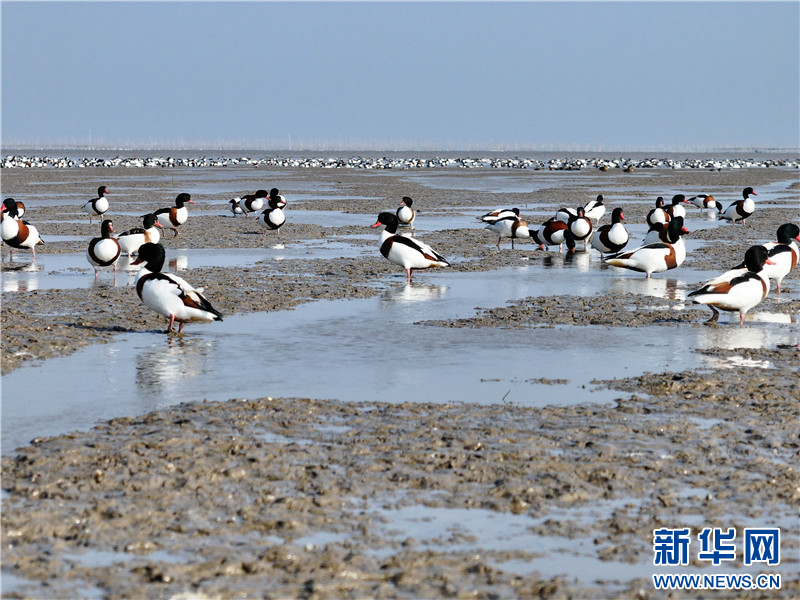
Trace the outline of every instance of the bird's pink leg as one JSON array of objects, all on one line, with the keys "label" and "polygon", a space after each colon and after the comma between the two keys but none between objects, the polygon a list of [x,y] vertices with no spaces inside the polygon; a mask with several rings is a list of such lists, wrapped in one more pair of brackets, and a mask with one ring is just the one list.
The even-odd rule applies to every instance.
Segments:
[{"label": "bird's pink leg", "polygon": [[171,314],[168,328],[167,332],[168,334],[172,332],[173,331],[174,317],[175,319],[174,314]]},{"label": "bird's pink leg", "polygon": [[411,283],[412,277],[412,271],[409,267],[407,270],[406,268],[407,274],[407,283]]}]

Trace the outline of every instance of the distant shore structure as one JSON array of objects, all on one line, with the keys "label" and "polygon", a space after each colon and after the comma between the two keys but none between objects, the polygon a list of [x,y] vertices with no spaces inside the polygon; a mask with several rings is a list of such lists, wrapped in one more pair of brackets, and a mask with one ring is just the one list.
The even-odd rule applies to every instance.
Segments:
[{"label": "distant shore structure", "polygon": [[3,155],[0,168],[47,168],[58,169],[81,168],[138,168],[249,167],[353,169],[422,169],[441,168],[546,170],[553,171],[595,169],[606,172],[616,169],[632,174],[638,169],[690,169],[723,170],[749,168],[800,168],[800,155],[797,151],[769,152],[769,156],[758,156],[759,152],[735,154],[692,153],[661,157],[620,157],[607,153],[603,156],[582,156],[571,153],[555,156],[537,152],[530,155],[509,153],[486,153],[469,156],[456,153],[366,152],[361,155],[338,153],[317,156],[298,153],[288,155],[256,157],[242,154],[214,156],[201,153],[197,156],[184,152],[159,156],[140,152],[110,151],[93,156],[85,156],[79,151],[67,151],[58,155],[21,153]]}]

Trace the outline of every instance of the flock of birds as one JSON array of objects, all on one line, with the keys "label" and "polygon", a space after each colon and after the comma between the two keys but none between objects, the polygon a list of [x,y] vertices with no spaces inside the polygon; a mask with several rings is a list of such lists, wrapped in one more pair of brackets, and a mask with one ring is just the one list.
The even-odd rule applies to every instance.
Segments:
[{"label": "flock of birds", "polygon": [[[493,210],[478,218],[498,236],[497,248],[504,238],[510,238],[512,247],[517,239],[532,239],[542,249],[566,245],[569,252],[576,252],[578,243],[598,250],[605,264],[645,273],[645,277],[679,267],[687,257],[682,235],[689,233],[684,225],[687,203],[702,209],[717,211],[720,219],[744,223],[755,211],[753,187],[742,191],[742,198],[725,208],[710,195],[701,194],[688,199],[682,194],[676,194],[668,205],[661,196],[646,217],[649,230],[639,246],[631,250],[624,250],[630,240],[622,208],[614,208],[610,224],[598,225],[607,210],[602,194],[583,206],[559,209],[555,215],[535,228],[522,219],[518,208]],[[115,237],[112,220],[104,218],[101,223],[101,235],[89,242],[85,255],[98,276],[98,268],[113,267],[116,285],[116,264],[122,253],[138,257],[130,264],[141,265],[135,280],[137,295],[147,307],[170,320],[166,333],[171,333],[177,321],[180,334],[186,322],[222,320],[222,315],[203,295],[203,289],[194,287],[181,277],[162,271],[166,253],[160,242],[160,229],[171,229],[177,237],[179,227],[189,219],[186,204],[194,204],[188,192],[176,196],[175,205],[143,215],[143,226],[124,231]],[[720,310],[739,312],[741,328],[746,313],[768,296],[771,280],[775,280],[779,299],[782,280],[797,264],[800,257],[800,226],[787,222],[777,229],[777,241],[749,247],[742,263],[705,283],[688,295],[697,303],[708,305],[712,312],[711,321],[717,321]],[[380,252],[387,260],[403,268],[410,285],[414,270],[451,266],[446,258],[414,235],[415,211],[412,198],[405,196],[394,212],[381,212],[372,228],[383,226],[379,241]],[[276,187],[229,200],[232,215],[255,216],[263,229],[279,231],[286,219],[283,209],[287,202]],[[0,237],[12,249],[31,249],[35,260],[35,247],[44,243],[35,227],[23,219],[25,205],[11,198],[5,198],[0,213]],[[103,217],[109,208],[107,186],[99,186],[97,197],[82,205],[92,224],[94,217]]]},{"label": "flock of birds", "polygon": [[[607,209],[602,194],[582,207],[559,209],[554,216],[535,228],[521,218],[519,208],[493,210],[479,217],[486,227],[498,235],[497,248],[505,237],[511,239],[512,250],[516,239],[530,238],[542,249],[566,245],[569,252],[575,252],[579,242],[587,252],[589,245],[601,253],[601,259],[609,265],[645,273],[646,277],[679,267],[687,256],[682,235],[689,233],[684,224],[686,213],[685,205],[692,204],[703,210],[716,210],[720,219],[744,223],[756,211],[752,196],[758,196],[751,186],[742,191],[742,198],[725,208],[710,195],[701,194],[688,199],[682,194],[676,194],[668,205],[661,196],[646,217],[649,230],[639,246],[630,250],[624,250],[631,238],[623,223],[624,217],[622,208],[613,209],[610,224],[598,226]],[[749,247],[742,263],[705,283],[688,295],[697,303],[708,305],[712,312],[709,322],[717,322],[720,310],[738,312],[743,327],[745,314],[768,295],[771,280],[775,280],[779,299],[782,279],[797,265],[800,255],[800,226],[787,222],[777,229],[777,241]],[[373,227],[385,226],[379,245],[381,254],[390,261],[404,268],[410,284],[413,270],[447,266],[449,262],[432,248],[407,233],[398,232],[398,226],[407,225],[413,230],[414,213],[411,198],[405,197],[395,214],[382,211]]]},{"label": "flock of birds", "polygon": [[196,168],[239,167],[243,166],[277,168],[369,169],[367,170],[450,168],[477,169],[490,168],[571,171],[589,169],[610,170],[619,168],[631,173],[636,169],[704,169],[714,171],[733,169],[775,167],[800,169],[800,163],[795,156],[780,159],[763,157],[749,158],[668,158],[650,157],[642,158],[620,157],[555,157],[547,159],[519,156],[355,156],[348,157],[288,156],[255,157],[251,156],[127,156],[74,158],[67,156],[47,156],[16,154],[3,156],[0,168],[111,168],[115,167],[136,168]]},{"label": "flock of birds", "polygon": [[[203,289],[194,287],[181,277],[162,271],[165,260],[165,251],[161,242],[160,229],[171,229],[176,237],[179,227],[188,220],[187,204],[194,204],[189,193],[177,195],[174,206],[162,208],[142,216],[142,227],[136,227],[113,236],[113,220],[104,217],[109,208],[108,187],[104,185],[98,188],[96,197],[83,204],[80,209],[88,214],[91,225],[95,217],[102,218],[100,236],[91,239],[86,249],[86,258],[94,269],[96,279],[100,268],[112,267],[116,284],[117,263],[122,253],[137,257],[130,265],[142,265],[135,279],[137,294],[144,304],[159,314],[169,319],[168,333],[172,331],[177,321],[180,334],[186,322],[223,320],[221,315],[202,294]],[[35,261],[37,245],[45,244],[35,226],[22,219],[26,211],[25,204],[12,198],[5,198],[0,213],[0,235],[3,243],[9,247],[12,261],[14,249],[31,249]],[[230,200],[233,215],[254,213],[265,231],[274,230],[279,234],[285,219],[284,208],[287,202],[276,187],[269,191],[263,190]],[[269,207],[258,214],[266,201]]]}]

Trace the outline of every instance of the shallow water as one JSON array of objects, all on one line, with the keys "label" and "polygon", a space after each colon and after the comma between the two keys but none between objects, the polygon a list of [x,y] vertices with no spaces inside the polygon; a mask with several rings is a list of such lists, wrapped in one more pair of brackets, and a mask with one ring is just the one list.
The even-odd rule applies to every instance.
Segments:
[{"label": "shallow water", "polygon": [[[567,327],[523,329],[451,328],[414,324],[421,321],[472,317],[477,307],[488,308],[529,296],[559,294],[636,293],[673,299],[677,310],[681,309],[688,284],[705,279],[705,274],[682,269],[679,277],[644,279],[613,268],[594,268],[589,254],[567,263],[558,255],[526,267],[474,273],[432,273],[407,286],[401,276],[384,295],[368,299],[314,302],[291,311],[227,316],[222,323],[186,326],[187,335],[177,340],[157,331],[121,334],[112,343],[89,346],[68,357],[47,360],[38,366],[25,366],[3,377],[2,451],[11,450],[38,435],[52,435],[93,425],[97,420],[142,413],[159,407],[201,399],[224,400],[235,397],[287,396],[348,399],[353,401],[510,402],[533,406],[612,401],[620,392],[593,389],[592,380],[687,368],[720,360],[696,356],[695,347],[767,347],[797,342],[798,330],[783,323],[783,315],[738,327]],[[549,385],[536,380],[544,378],[568,380],[568,384]],[[94,281],[89,273],[67,277]],[[554,268],[560,269],[558,278],[546,275]],[[226,254],[214,251],[212,258],[217,261]]]}]

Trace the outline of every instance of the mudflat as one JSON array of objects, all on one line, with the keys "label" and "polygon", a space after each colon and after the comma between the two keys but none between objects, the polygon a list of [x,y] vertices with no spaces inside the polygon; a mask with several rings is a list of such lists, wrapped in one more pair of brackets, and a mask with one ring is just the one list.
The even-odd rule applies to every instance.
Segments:
[{"label": "mudflat", "polygon": [[[798,522],[798,348],[788,344],[776,347],[704,349],[697,354],[739,359],[738,365],[661,372],[594,382],[620,393],[614,403],[531,407],[466,398],[463,403],[436,404],[434,396],[403,404],[298,398],[254,398],[190,403],[103,423],[88,431],[34,440],[3,457],[3,595],[10,598],[129,597],[539,597],[543,598],[658,597],[653,587],[653,529],[687,527],[781,527],[781,565],[760,570],[782,574],[781,590],[737,590],[735,597],[798,597]],[[682,266],[714,274],[739,262],[747,246],[773,240],[779,224],[798,221],[798,172],[786,169],[608,171],[563,174],[513,171],[357,172],[341,169],[112,169],[4,169],[3,194],[24,201],[45,242],[41,254],[84,253],[86,238],[100,231],[77,208],[101,184],[109,185],[115,230],[139,226],[139,215],[167,205],[179,192],[190,192],[197,203],[177,237],[164,233],[165,248],[248,249],[279,241],[288,247],[313,240],[337,240],[364,252],[339,258],[295,258],[234,269],[214,266],[190,270],[224,314],[287,310],[319,299],[369,298],[397,280],[399,268],[381,257],[366,225],[293,224],[291,211],[331,210],[364,218],[396,207],[402,195],[415,197],[418,218],[518,205],[523,213],[581,204],[602,192],[611,211],[616,189],[634,200],[624,203],[627,221],[642,223],[656,196],[692,189],[730,199],[746,186],[767,187],[788,181],[743,225],[722,224],[688,234],[703,245]],[[143,307],[131,285],[108,285],[109,274],[101,274],[101,284],[77,289],[11,289],[3,286],[3,374],[91,344],[112,342],[119,332],[164,330],[166,321]],[[543,296],[479,310],[471,318],[419,322],[413,327],[490,327],[546,331],[554,327],[739,327],[733,320],[706,326],[707,308],[689,305],[677,312],[668,300],[642,295],[608,293],[600,295]],[[475,226],[425,232],[425,240],[450,259],[452,272],[494,270],[565,258],[539,249],[529,240],[517,240],[514,251],[475,221]],[[236,194],[275,185],[288,197],[287,222],[279,234],[262,234],[253,218],[227,216],[227,201]],[[781,302],[772,293],[755,309],[792,317],[783,327],[798,332],[797,269],[784,280]],[[490,192],[456,183],[488,178],[537,181],[536,192]],[[4,249],[3,275],[30,268],[30,254]],[[521,530],[516,542],[503,545],[471,521]],[[715,568],[693,557],[689,570],[712,572]],[[587,359],[602,360],[602,348],[587,348]],[[416,273],[415,281],[434,281],[434,271]],[[85,259],[73,268],[94,278]],[[682,591],[679,597],[705,597],[703,591]],[[451,528],[435,529],[448,517],[457,519]]]}]

